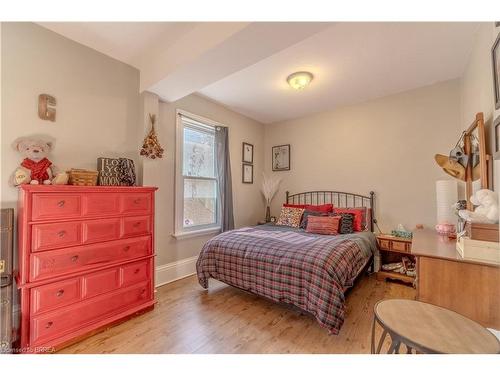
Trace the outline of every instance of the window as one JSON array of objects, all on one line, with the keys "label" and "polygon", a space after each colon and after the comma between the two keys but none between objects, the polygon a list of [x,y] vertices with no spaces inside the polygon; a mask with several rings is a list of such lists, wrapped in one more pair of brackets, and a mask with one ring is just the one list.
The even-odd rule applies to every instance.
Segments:
[{"label": "window", "polygon": [[175,236],[180,237],[191,234],[215,231],[220,229],[218,185],[216,174],[215,130],[218,123],[181,111],[177,111],[177,130],[176,139],[177,143],[176,162],[176,193]]}]

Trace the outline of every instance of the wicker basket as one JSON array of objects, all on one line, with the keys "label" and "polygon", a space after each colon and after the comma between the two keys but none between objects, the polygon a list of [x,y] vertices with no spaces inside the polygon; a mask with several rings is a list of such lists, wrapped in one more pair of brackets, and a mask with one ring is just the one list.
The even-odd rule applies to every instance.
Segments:
[{"label": "wicker basket", "polygon": [[96,171],[87,170],[81,169],[72,169],[66,172],[69,174],[69,185],[90,186],[97,186],[98,172]]}]

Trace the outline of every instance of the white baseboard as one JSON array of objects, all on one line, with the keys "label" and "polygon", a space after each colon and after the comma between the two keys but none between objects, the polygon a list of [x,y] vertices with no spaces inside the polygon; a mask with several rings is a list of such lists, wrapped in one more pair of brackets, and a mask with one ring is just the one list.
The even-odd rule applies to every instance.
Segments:
[{"label": "white baseboard", "polygon": [[155,284],[156,287],[190,276],[196,273],[196,263],[198,256],[188,258],[156,267]]}]

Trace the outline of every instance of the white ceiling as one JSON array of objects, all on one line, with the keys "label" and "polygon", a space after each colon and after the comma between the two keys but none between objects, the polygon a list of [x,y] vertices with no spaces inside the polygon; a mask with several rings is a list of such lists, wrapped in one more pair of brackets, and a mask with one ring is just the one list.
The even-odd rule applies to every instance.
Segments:
[{"label": "white ceiling", "polygon": [[[197,92],[249,117],[264,123],[277,122],[404,91],[462,76],[479,23],[471,23],[250,23],[116,22],[79,22],[75,23],[39,23],[44,27],[138,68],[141,72],[141,90],[152,90],[165,100],[175,100],[193,92]],[[301,91],[292,90],[284,80],[291,72],[308,69],[315,77],[310,86]]]},{"label": "white ceiling", "polygon": [[189,22],[41,22],[37,24],[116,59],[140,69],[142,55],[149,55],[151,51],[159,47],[167,48],[171,45],[180,37],[194,28],[197,23]]},{"label": "white ceiling", "polygon": [[[270,123],[300,117],[313,113],[389,95],[461,76],[465,68],[478,24],[470,23],[337,23],[309,38],[200,90],[201,94],[219,102],[240,113],[264,123]],[[292,89],[286,84],[286,78],[291,72],[309,70],[315,77],[310,86],[300,92]]]}]

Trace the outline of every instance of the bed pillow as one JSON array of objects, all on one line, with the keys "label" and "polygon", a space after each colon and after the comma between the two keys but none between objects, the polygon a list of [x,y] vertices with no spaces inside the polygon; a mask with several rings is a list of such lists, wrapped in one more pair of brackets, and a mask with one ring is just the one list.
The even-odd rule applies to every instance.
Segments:
[{"label": "bed pillow", "polygon": [[306,229],[307,225],[307,221],[309,216],[328,216],[328,213],[324,212],[313,211],[309,210],[306,209],[303,214],[300,225],[300,228],[305,229]]},{"label": "bed pillow", "polygon": [[322,205],[306,205],[305,208],[306,210],[320,212],[324,212],[329,213],[333,212],[333,204],[324,204]]},{"label": "bed pillow", "polygon": [[337,235],[339,227],[341,216],[309,216],[307,223],[306,232],[311,233],[329,235]]},{"label": "bed pillow", "polygon": [[286,207],[297,208],[305,209],[306,207],[306,205],[304,204],[290,204],[284,203],[282,207]]},{"label": "bed pillow", "polygon": [[280,215],[276,225],[288,226],[297,228],[300,225],[302,216],[305,210],[303,208],[287,207],[282,207]]},{"label": "bed pillow", "polygon": [[342,213],[340,214],[341,218],[339,226],[339,234],[350,234],[354,232],[353,226],[354,222],[354,214],[348,213]]},{"label": "bed pillow", "polygon": [[366,208],[364,207],[362,208],[335,208],[333,209],[333,213],[339,215],[343,213],[349,213],[354,215],[353,228],[354,231],[361,231],[365,230],[366,226]]}]

